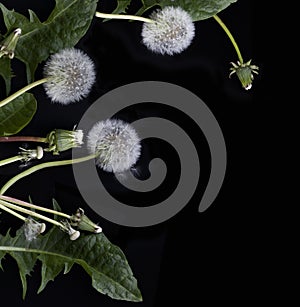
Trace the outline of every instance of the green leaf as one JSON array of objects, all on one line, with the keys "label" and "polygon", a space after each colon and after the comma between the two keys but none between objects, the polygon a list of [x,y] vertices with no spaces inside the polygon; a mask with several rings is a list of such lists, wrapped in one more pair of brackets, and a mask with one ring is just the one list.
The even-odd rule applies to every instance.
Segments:
[{"label": "green leaf", "polygon": [[128,7],[131,2],[131,0],[118,0],[117,3],[118,1],[116,9],[111,13],[113,14],[119,14],[126,13],[126,11]]},{"label": "green leaf", "polygon": [[13,75],[12,76],[11,65],[11,60],[7,57],[4,57],[0,58],[0,76],[4,79],[6,88],[6,95],[8,96],[11,86],[11,79]]},{"label": "green leaf", "polygon": [[0,108],[0,136],[7,136],[18,133],[21,130],[30,122],[36,111],[37,107],[37,103],[35,98],[32,94],[28,93],[24,93],[9,103],[1,107]]},{"label": "green leaf", "polygon": [[218,13],[226,8],[232,3],[236,2],[238,0],[173,0],[175,1],[169,0],[162,0],[160,1],[159,1],[161,6],[163,7],[172,5],[175,6],[180,6],[185,10],[190,13],[194,21],[204,20],[205,19],[209,18]]},{"label": "green leaf", "polygon": [[[34,12],[29,10],[30,19],[12,10],[8,10],[4,5],[0,3],[0,7],[2,11],[5,25],[9,33],[14,28],[21,28],[22,32],[15,50],[15,57],[25,63],[27,70],[27,77],[29,84],[34,78],[34,74],[38,64],[47,59],[50,54],[57,52],[61,49],[70,47],[74,47],[87,31],[95,14],[98,0],[56,0],[56,5],[49,17],[45,22],[41,22]],[[3,73],[5,79],[7,79],[6,74]]]},{"label": "green leaf", "polygon": [[141,1],[142,3],[142,7],[137,11],[135,15],[139,16],[144,15],[142,14],[151,8],[157,5],[159,5],[159,0],[143,0]]},{"label": "green leaf", "polygon": [[232,3],[236,2],[238,0],[142,0],[143,5],[140,10],[135,14],[142,15],[146,11],[151,8],[157,5],[163,8],[167,6],[179,6],[188,12],[189,12],[193,19],[193,21],[197,21],[202,20],[209,18],[218,13],[226,8]]},{"label": "green leaf", "polygon": [[54,280],[59,273],[68,273],[74,264],[80,265],[92,279],[92,286],[101,293],[109,296],[114,299],[133,301],[142,301],[142,296],[137,286],[137,282],[128,263],[124,254],[119,247],[112,244],[103,233],[97,234],[83,234],[75,241],[71,241],[69,236],[54,226],[45,236],[41,235],[34,240],[29,242],[25,239],[23,228],[18,231],[15,237],[11,237],[8,232],[5,237],[0,235],[0,268],[1,266],[1,260],[7,254],[11,255],[16,261],[19,269],[23,287],[23,296],[25,296],[27,287],[26,280],[26,276],[29,275],[38,259],[42,262],[42,267],[41,272],[42,280],[38,292],[41,292],[46,286],[49,281]]}]

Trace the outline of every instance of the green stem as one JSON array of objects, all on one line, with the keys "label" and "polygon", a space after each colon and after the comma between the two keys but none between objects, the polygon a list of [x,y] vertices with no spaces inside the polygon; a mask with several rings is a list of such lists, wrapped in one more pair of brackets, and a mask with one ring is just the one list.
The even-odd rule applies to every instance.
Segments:
[{"label": "green stem", "polygon": [[231,33],[227,27],[220,18],[216,15],[213,15],[214,18],[219,24],[223,29],[231,41],[236,51],[237,55],[239,59],[239,61],[242,65],[244,62],[241,53],[237,44],[234,38]]},{"label": "green stem", "polygon": [[0,209],[2,209],[2,210],[7,212],[20,219],[24,221],[26,221],[26,218],[14,211],[10,209],[3,205],[1,199],[0,202]]},{"label": "green stem", "polygon": [[15,162],[19,161],[25,158],[19,155],[16,156],[14,156],[0,161],[0,166],[2,166]]},{"label": "green stem", "polygon": [[11,136],[7,137],[0,137],[0,142],[32,142],[47,143],[47,138],[42,137],[26,136]]},{"label": "green stem", "polygon": [[19,180],[37,171],[42,169],[56,166],[60,166],[73,164],[87,161],[95,158],[97,156],[95,155],[91,155],[80,158],[68,160],[56,161],[48,162],[36,165],[24,171],[10,179],[1,189],[0,191],[0,195],[5,193],[11,186]]},{"label": "green stem", "polygon": [[97,12],[96,11],[95,16],[100,18],[117,19],[135,20],[150,23],[154,23],[155,21],[151,19],[139,16],[131,15],[112,14],[109,14]]},{"label": "green stem", "polygon": [[70,220],[71,216],[66,214],[65,213],[50,209],[32,204],[27,202],[10,197],[2,195],[0,195],[0,200],[2,200],[22,206],[32,208],[30,209],[34,209],[42,211],[56,215],[61,216]]},{"label": "green stem", "polygon": [[37,86],[44,83],[49,81],[49,78],[43,78],[43,79],[36,81],[30,84],[29,84],[23,88],[6,98],[0,102],[0,107],[2,107],[18,97],[24,93]]},{"label": "green stem", "polygon": [[45,221],[53,224],[59,227],[65,228],[64,227],[64,225],[57,221],[40,214],[35,212],[18,206],[10,203],[3,200],[0,200],[1,208],[5,207],[11,209],[27,214],[36,218],[41,219]]}]

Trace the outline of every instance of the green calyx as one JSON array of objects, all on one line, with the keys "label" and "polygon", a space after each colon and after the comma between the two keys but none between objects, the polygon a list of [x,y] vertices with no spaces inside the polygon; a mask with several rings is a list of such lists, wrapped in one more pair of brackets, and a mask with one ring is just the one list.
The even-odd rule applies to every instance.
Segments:
[{"label": "green calyx", "polygon": [[102,228],[96,224],[91,221],[84,213],[84,209],[80,208],[76,211],[76,213],[72,215],[70,219],[71,221],[71,225],[76,227],[81,230],[90,232],[94,233],[98,233],[102,232]]},{"label": "green calyx", "polygon": [[22,31],[21,30],[19,27],[12,32],[4,39],[0,42],[0,58],[4,56],[8,56],[11,60],[12,59],[14,58],[14,54],[17,43]]},{"label": "green calyx", "polygon": [[232,74],[236,73],[244,89],[248,90],[251,89],[254,76],[253,74],[258,74],[259,67],[255,65],[251,65],[251,60],[249,60],[249,61],[245,63],[240,63],[238,60],[237,63],[231,62],[231,63],[233,67],[230,68],[230,72],[229,76],[230,78]]},{"label": "green calyx", "polygon": [[80,147],[83,143],[83,134],[82,130],[71,130],[56,129],[52,131],[46,136],[46,139],[49,144],[49,146],[45,151],[51,152],[55,155],[59,155],[59,153],[68,150],[72,148]]}]

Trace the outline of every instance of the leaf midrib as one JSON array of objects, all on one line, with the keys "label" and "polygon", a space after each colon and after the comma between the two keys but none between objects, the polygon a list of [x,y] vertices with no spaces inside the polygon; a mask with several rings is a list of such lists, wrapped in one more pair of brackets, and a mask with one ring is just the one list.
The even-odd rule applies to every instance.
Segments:
[{"label": "leaf midrib", "polygon": [[[35,249],[29,249],[21,247],[1,246],[0,247],[0,251],[13,252],[24,252],[33,253],[42,254],[59,257],[67,259],[69,261],[79,262],[83,262],[88,266],[90,267],[87,262],[81,259],[75,258],[74,259],[64,255],[52,252]],[[121,284],[117,282],[110,277],[103,273],[99,271],[96,272],[104,276],[110,280],[113,282],[111,283],[117,284],[124,289],[129,292],[135,297],[137,296],[134,294],[126,288]],[[97,271],[95,269],[91,267],[93,271]]]}]

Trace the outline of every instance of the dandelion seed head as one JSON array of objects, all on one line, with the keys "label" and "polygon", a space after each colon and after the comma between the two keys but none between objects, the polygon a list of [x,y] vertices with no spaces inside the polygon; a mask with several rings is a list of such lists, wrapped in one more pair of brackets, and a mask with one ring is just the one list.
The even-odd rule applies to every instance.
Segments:
[{"label": "dandelion seed head", "polygon": [[154,23],[144,23],[142,30],[142,41],[147,48],[155,53],[172,55],[180,53],[186,49],[191,43],[195,33],[195,27],[191,16],[184,10],[180,7],[167,6],[167,7],[155,11],[150,15],[150,19],[154,20]]},{"label": "dandelion seed head", "polygon": [[73,48],[69,48],[61,50],[57,53],[50,56],[44,67],[44,78],[49,78],[51,79],[43,84],[47,95],[53,102],[57,102],[66,105],[73,102],[76,102],[86,97],[89,93],[95,81],[96,77],[94,64],[90,57],[80,50]]},{"label": "dandelion seed head", "polygon": [[87,138],[87,147],[91,154],[97,154],[96,161],[96,165],[105,171],[117,173],[123,172],[129,170],[137,161],[140,155],[141,149],[140,139],[136,131],[130,124],[118,119],[109,119],[104,121],[100,121],[95,124],[89,132]]}]

